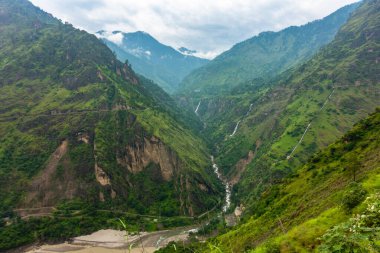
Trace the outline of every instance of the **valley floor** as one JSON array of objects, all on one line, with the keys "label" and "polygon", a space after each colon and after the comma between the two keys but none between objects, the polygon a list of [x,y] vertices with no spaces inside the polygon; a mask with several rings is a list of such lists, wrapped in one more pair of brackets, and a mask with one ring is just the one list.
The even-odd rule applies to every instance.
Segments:
[{"label": "valley floor", "polygon": [[132,235],[127,237],[125,231],[109,230],[101,230],[90,235],[82,236],[74,238],[70,242],[54,245],[33,246],[24,252],[29,253],[40,253],[63,252],[94,253],[101,252],[109,253],[118,252],[129,252],[128,248],[132,245],[131,253],[135,253],[139,252],[150,253],[160,248],[166,246],[170,241],[183,242],[187,240],[190,232],[194,231],[195,227],[183,227],[177,229],[153,232],[144,232],[139,235]]}]

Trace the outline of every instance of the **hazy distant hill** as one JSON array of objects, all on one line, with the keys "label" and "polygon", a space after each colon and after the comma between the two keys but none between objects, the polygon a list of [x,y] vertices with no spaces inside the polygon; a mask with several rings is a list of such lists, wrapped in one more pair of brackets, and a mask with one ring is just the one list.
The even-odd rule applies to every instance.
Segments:
[{"label": "hazy distant hill", "polygon": [[171,47],[164,45],[147,33],[141,31],[132,33],[124,33],[117,31],[111,32],[101,31],[96,34],[108,45],[111,50],[115,52],[119,60],[123,61],[128,60],[134,70],[139,73],[153,80],[166,91],[171,93],[177,90],[179,84],[183,79],[187,75],[193,70],[202,66],[208,62],[208,60],[199,58],[191,55],[194,51],[185,48],[181,48],[177,51]]}]

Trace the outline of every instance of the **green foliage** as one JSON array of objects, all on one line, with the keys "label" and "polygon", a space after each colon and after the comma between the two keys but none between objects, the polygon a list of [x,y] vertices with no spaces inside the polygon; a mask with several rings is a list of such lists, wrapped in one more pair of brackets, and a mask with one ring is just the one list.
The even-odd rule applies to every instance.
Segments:
[{"label": "green foliage", "polygon": [[[257,208],[248,208],[242,223],[236,227],[216,237],[216,242],[222,251],[245,252],[267,252],[271,249],[283,252],[315,252],[321,243],[320,239],[331,227],[338,226],[332,233],[343,233],[348,228],[346,222],[350,216],[347,211],[347,207],[357,217],[367,217],[371,203],[377,203],[378,199],[366,201],[367,211],[363,212],[363,204],[360,204],[367,193],[375,196],[380,186],[378,178],[380,171],[380,161],[378,155],[380,148],[380,110],[377,111],[354,126],[352,130],[326,149],[315,154],[310,161],[298,169],[294,176],[285,178],[278,183],[266,189],[256,200]],[[354,159],[357,167],[356,183],[353,179],[351,171],[347,169]],[[369,241],[361,234],[348,240],[361,240],[360,245],[365,245]],[[370,218],[373,222],[372,233],[376,231],[378,214],[373,213],[374,217]],[[334,245],[334,240],[345,240],[334,235],[329,239],[333,240],[329,245]],[[371,247],[375,247],[377,239],[372,239]],[[340,223],[345,224],[339,227]],[[370,220],[367,224],[372,224]]]},{"label": "green foliage", "polygon": [[214,217],[205,225],[204,225],[198,230],[197,234],[200,235],[209,235],[216,232],[221,233],[226,230],[226,224],[224,220],[224,217]]},{"label": "green foliage", "polygon": [[[128,197],[128,204],[134,208],[138,213],[145,213],[156,214],[164,216],[179,216],[180,214],[178,208],[178,204],[177,200],[179,197],[179,193],[173,191],[174,187],[173,182],[165,182],[161,176],[159,168],[155,165],[152,164],[143,171],[137,174],[132,176],[133,183],[135,181],[135,186],[130,193]],[[158,184],[160,184],[160,188],[155,187]]]},{"label": "green foliage", "polygon": [[349,211],[351,210],[363,201],[367,193],[360,184],[359,184],[355,182],[351,183],[346,192],[345,191],[342,200],[342,204],[345,209]]},{"label": "green foliage", "polygon": [[[217,163],[226,176],[232,177],[236,175],[235,166],[239,161],[244,162],[250,152],[254,152],[254,158],[244,169],[239,183],[234,186],[234,201],[244,203],[247,208],[247,214],[258,216],[263,214],[267,205],[275,193],[276,185],[287,181],[298,173],[296,170],[310,159],[313,154],[326,147],[342,136],[356,123],[379,106],[379,70],[375,55],[379,54],[380,46],[377,32],[378,22],[378,1],[364,1],[361,5],[350,17],[347,23],[343,25],[332,42],[320,50],[313,58],[301,65],[285,72],[270,80],[253,80],[254,87],[243,84],[232,93],[217,95],[209,95],[195,94],[189,102],[194,108],[200,100],[201,103],[198,113],[207,126],[202,132],[210,138],[215,148],[215,155]],[[326,175],[335,174],[337,170],[346,170],[352,181],[357,181],[361,165],[359,161],[362,150],[356,144],[356,139],[361,140],[360,134],[347,139],[348,145],[342,145],[330,150],[329,160],[346,159],[338,165],[332,163],[320,170],[318,166],[322,160],[309,164],[312,175],[316,182]],[[235,136],[230,136],[239,120],[239,126]],[[351,152],[354,146],[357,152],[345,157],[346,152]],[[297,145],[305,132],[304,139]]]},{"label": "green foliage", "polygon": [[327,231],[321,238],[322,243],[318,249],[319,252],[380,252],[380,247],[379,243],[380,239],[380,195],[378,194],[373,194],[367,198],[365,202],[366,208],[362,213],[357,214],[347,222],[338,225]]},{"label": "green foliage", "polygon": [[52,217],[34,218],[23,220],[15,217],[10,220],[11,224],[4,226],[0,226],[0,250],[12,249],[29,243],[38,242],[50,242],[52,243],[64,241],[73,237],[91,233],[106,228],[121,230],[126,230],[130,232],[149,231],[155,231],[159,229],[169,229],[174,227],[191,225],[194,221],[186,217],[171,217],[147,216],[121,211],[101,209],[103,207],[96,204],[86,202],[79,200],[61,203],[57,208]]},{"label": "green foliage", "polygon": [[[128,64],[121,64],[107,46],[92,35],[62,23],[25,0],[3,0],[0,4],[0,101],[0,213],[1,217],[13,217],[12,209],[25,206],[57,205],[68,202],[73,206],[61,209],[57,218],[15,222],[10,226],[5,226],[1,236],[2,247],[8,248],[39,240],[61,239],[107,227],[114,227],[115,217],[107,214],[116,210],[133,214],[139,213],[157,216],[176,216],[160,220],[163,227],[167,227],[190,224],[191,218],[178,216],[189,214],[191,209],[196,215],[212,208],[219,203],[221,185],[211,170],[207,146],[196,133],[202,126],[196,117],[181,110],[169,96],[154,83],[135,74]],[[144,165],[140,173],[132,173],[127,163],[130,159],[127,148],[136,149],[136,154],[144,156],[145,141],[155,140],[160,150],[172,158],[173,174],[170,180],[161,178],[162,166],[152,161]],[[94,173],[95,164],[103,170],[112,184],[100,185]],[[57,161],[47,165],[57,157],[54,153],[64,140],[68,142],[67,152]],[[150,221],[145,221],[146,229],[155,229],[161,225]],[[47,178],[37,187],[32,186],[38,178]],[[9,236],[23,235],[19,241],[10,241]],[[83,216],[71,217],[73,208]],[[135,222],[127,221],[134,229],[139,225]],[[160,159],[161,153],[155,149],[156,155]],[[29,194],[36,189],[35,198]],[[204,186],[207,190],[200,189],[200,185]],[[74,198],[79,202],[71,203]]]},{"label": "green foliage", "polygon": [[195,250],[188,246],[179,245],[179,244],[174,242],[170,242],[166,247],[159,249],[155,252],[160,253],[192,253],[196,252]]}]

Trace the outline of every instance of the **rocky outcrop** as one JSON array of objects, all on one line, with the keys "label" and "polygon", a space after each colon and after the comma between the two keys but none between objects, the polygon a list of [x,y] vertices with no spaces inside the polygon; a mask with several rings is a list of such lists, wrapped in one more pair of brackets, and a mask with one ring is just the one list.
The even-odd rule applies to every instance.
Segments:
[{"label": "rocky outcrop", "polygon": [[247,165],[253,160],[254,156],[254,152],[250,150],[246,158],[240,159],[238,162],[235,166],[235,170],[233,170],[232,175],[230,178],[229,182],[232,186],[238,183],[240,180],[242,174],[245,170]]},{"label": "rocky outcrop", "polygon": [[77,132],[77,141],[82,142],[86,144],[89,144],[90,142],[90,136],[86,133],[79,132],[78,134]]},{"label": "rocky outcrop", "polygon": [[261,144],[261,141],[259,140],[257,141],[256,142],[256,148],[254,152],[250,150],[246,158],[244,158],[238,161],[239,162],[235,165],[235,169],[232,172],[231,176],[229,176],[230,180],[229,181],[230,185],[232,186],[238,183],[239,182],[242,175],[246,169],[247,165],[250,164],[255,157],[256,154]]},{"label": "rocky outcrop", "polygon": [[95,163],[95,172],[96,180],[103,186],[111,185],[111,181],[109,177],[107,175],[102,168],[99,167],[97,163]]},{"label": "rocky outcrop", "polygon": [[127,146],[123,157],[118,157],[118,163],[123,166],[127,167],[130,172],[135,174],[142,171],[151,163],[159,165],[161,172],[162,178],[166,181],[172,180],[173,176],[180,166],[180,162],[177,155],[169,148],[157,138],[153,136],[154,137],[148,138],[146,136],[143,140],[139,141]]},{"label": "rocky outcrop", "polygon": [[[35,177],[26,190],[28,193],[18,208],[28,208],[55,207],[59,202],[76,198],[89,198],[96,199],[101,202],[106,202],[114,200],[127,200],[131,193],[137,199],[144,196],[138,194],[143,179],[139,173],[143,173],[156,183],[156,187],[160,189],[161,185],[173,185],[172,198],[178,199],[178,214],[192,216],[204,210],[198,207],[202,204],[197,194],[207,194],[213,191],[208,184],[193,174],[189,174],[186,166],[173,150],[156,137],[148,135],[138,128],[127,144],[121,145],[114,152],[114,160],[108,160],[104,153],[110,148],[105,149],[104,143],[96,145],[93,134],[86,132],[77,132],[71,139],[63,141],[47,161],[45,168],[39,175]],[[73,163],[76,154],[83,155],[83,164],[74,168]],[[93,179],[84,180],[89,173],[93,173]],[[89,187],[96,190],[96,195],[88,192]],[[88,153],[80,153],[76,150],[86,149]],[[111,167],[112,162],[120,165]]]}]

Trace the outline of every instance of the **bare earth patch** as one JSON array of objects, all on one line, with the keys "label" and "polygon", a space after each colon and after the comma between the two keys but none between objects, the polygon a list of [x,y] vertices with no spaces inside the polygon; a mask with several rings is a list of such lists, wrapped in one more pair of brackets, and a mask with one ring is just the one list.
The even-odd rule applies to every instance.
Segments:
[{"label": "bare earth patch", "polygon": [[194,227],[183,228],[153,232],[143,232],[138,235],[131,235],[127,237],[125,231],[120,231],[108,229],[109,230],[101,230],[89,235],[73,238],[70,243],[67,242],[62,244],[37,246],[24,252],[29,253],[44,253],[65,252],[88,253],[122,253],[129,252],[128,249],[131,244],[132,246],[131,253],[152,253],[158,249],[165,246],[172,241],[188,241],[189,232],[193,231]]}]

